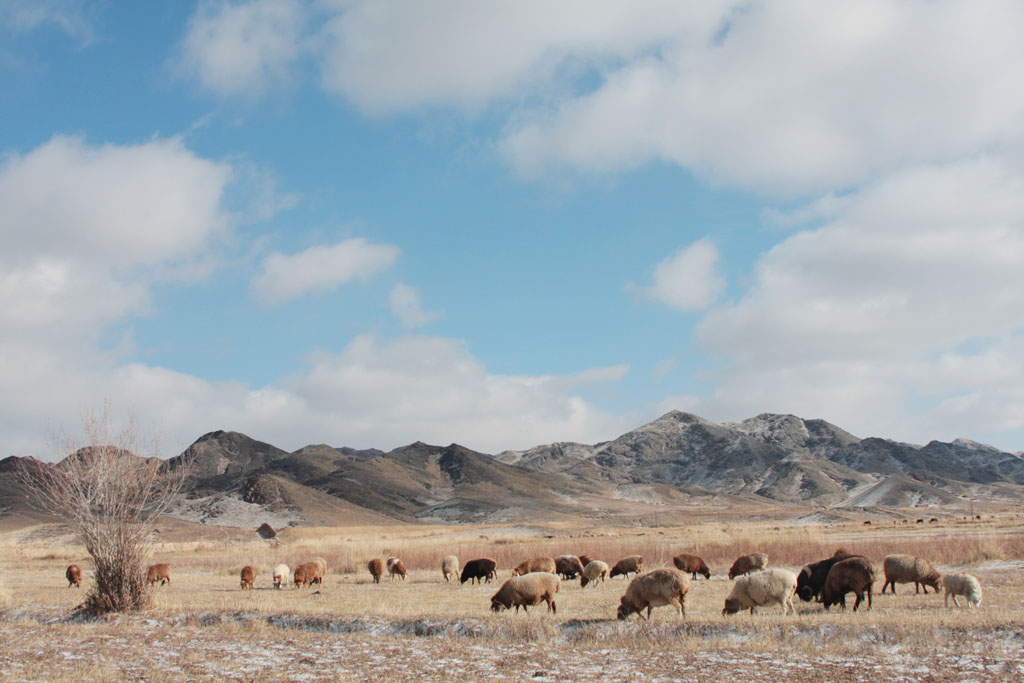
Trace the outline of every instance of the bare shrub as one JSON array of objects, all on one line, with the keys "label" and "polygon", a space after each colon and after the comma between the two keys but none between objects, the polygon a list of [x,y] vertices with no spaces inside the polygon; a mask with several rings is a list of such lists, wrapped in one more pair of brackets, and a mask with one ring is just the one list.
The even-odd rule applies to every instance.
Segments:
[{"label": "bare shrub", "polygon": [[[149,550],[148,537],[155,527],[158,516],[166,512],[183,485],[188,467],[178,467],[172,470],[159,458],[157,446],[145,446],[139,440],[134,418],[116,434],[111,432],[110,406],[107,402],[101,415],[87,415],[83,418],[84,446],[76,448],[68,437],[54,439],[59,453],[72,453],[58,463],[52,464],[31,460],[23,461],[19,476],[29,491],[34,505],[58,517],[78,535],[95,565],[94,581],[84,602],[86,611],[98,614],[139,610],[148,602],[145,568]],[[149,454],[145,457],[138,454],[143,449]]]}]

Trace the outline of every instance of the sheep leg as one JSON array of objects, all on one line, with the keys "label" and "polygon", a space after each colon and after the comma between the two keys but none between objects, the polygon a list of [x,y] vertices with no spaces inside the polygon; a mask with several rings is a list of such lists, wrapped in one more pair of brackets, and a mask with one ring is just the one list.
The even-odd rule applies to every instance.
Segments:
[{"label": "sheep leg", "polygon": [[653,607],[652,605],[648,604],[647,609],[647,615],[646,617],[649,622],[651,615]]},{"label": "sheep leg", "polygon": [[954,603],[958,608],[961,607],[958,602],[956,593],[952,595]]},{"label": "sheep leg", "polygon": [[548,609],[551,613],[556,614],[557,614],[557,609],[556,602],[552,599],[548,598]]}]

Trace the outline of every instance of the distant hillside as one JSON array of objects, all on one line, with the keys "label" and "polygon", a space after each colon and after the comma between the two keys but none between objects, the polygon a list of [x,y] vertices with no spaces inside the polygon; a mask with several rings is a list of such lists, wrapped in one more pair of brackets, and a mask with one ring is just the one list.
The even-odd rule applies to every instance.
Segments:
[{"label": "distant hillside", "polygon": [[[1024,502],[1024,458],[970,441],[932,442],[922,447],[878,438],[860,439],[823,420],[806,420],[790,415],[763,414],[740,422],[719,424],[675,410],[616,439],[592,445],[563,442],[489,456],[457,445],[437,446],[417,442],[388,452],[310,445],[290,453],[237,432],[217,431],[203,435],[180,455],[168,461],[170,468],[189,461],[194,471],[175,514],[202,523],[253,527],[265,520],[275,527],[297,524],[349,525],[420,521],[463,522],[523,522],[584,518],[631,522],[641,518],[686,520],[703,511],[710,515],[742,506],[822,508],[839,510],[905,508],[921,505],[962,506],[968,501]],[[19,458],[0,460],[0,519],[39,519],[13,475]]]}]

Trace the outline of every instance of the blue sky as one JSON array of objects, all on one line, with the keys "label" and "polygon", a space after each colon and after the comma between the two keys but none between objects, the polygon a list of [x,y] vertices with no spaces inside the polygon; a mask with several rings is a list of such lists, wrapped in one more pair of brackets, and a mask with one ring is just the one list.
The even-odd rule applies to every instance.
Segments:
[{"label": "blue sky", "polygon": [[1017,2],[548,2],[374,1],[142,3],[0,0],[0,386],[0,439],[5,453],[48,457],[50,431],[75,428],[81,415],[108,399],[120,414],[134,414],[171,455],[212,429],[237,430],[290,450],[311,443],[387,449],[417,440],[495,452],[557,441],[594,442],[615,437],[674,408],[724,423],[771,411],[826,419],[856,434],[918,442],[966,437],[1015,451],[1024,449],[1024,53],[1017,31],[1024,11]]}]

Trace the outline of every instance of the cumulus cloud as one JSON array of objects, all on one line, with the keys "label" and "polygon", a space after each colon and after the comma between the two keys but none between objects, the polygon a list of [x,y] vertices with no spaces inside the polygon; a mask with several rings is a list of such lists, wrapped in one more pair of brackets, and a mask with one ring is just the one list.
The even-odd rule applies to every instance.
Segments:
[{"label": "cumulus cloud", "polygon": [[389,297],[389,304],[392,312],[401,322],[406,329],[421,328],[442,316],[441,312],[432,312],[424,310],[419,292],[414,288],[399,282],[393,288]]},{"label": "cumulus cloud", "polygon": [[968,429],[1024,427],[1024,375],[1013,355],[1023,342],[1018,315],[1024,303],[1024,170],[1004,160],[982,157],[968,161],[910,168],[860,191],[820,228],[797,232],[764,254],[757,263],[753,284],[739,301],[710,310],[695,330],[696,344],[709,353],[729,362],[703,379],[716,388],[713,396],[696,400],[695,406],[717,417],[734,417],[769,406],[798,414],[826,417],[865,434],[901,434],[908,438],[957,437]]},{"label": "cumulus cloud", "polygon": [[705,237],[673,254],[656,265],[653,275],[653,283],[648,287],[639,289],[644,295],[681,311],[699,310],[707,307],[717,299],[725,285],[725,280],[717,270],[718,250],[709,238]]},{"label": "cumulus cloud", "polygon": [[307,5],[286,0],[256,0],[248,3],[203,2],[190,20],[182,43],[180,65],[187,74],[195,76],[206,89],[225,95],[258,95],[273,86],[287,85],[295,64],[302,54],[305,37],[303,31],[307,16]]},{"label": "cumulus cloud", "polygon": [[392,265],[400,252],[396,246],[372,244],[361,238],[350,238],[333,245],[315,246],[296,254],[273,253],[262,261],[260,273],[252,281],[252,291],[257,300],[267,305],[276,305],[306,294],[330,291],[341,285],[356,280],[364,281]]}]

